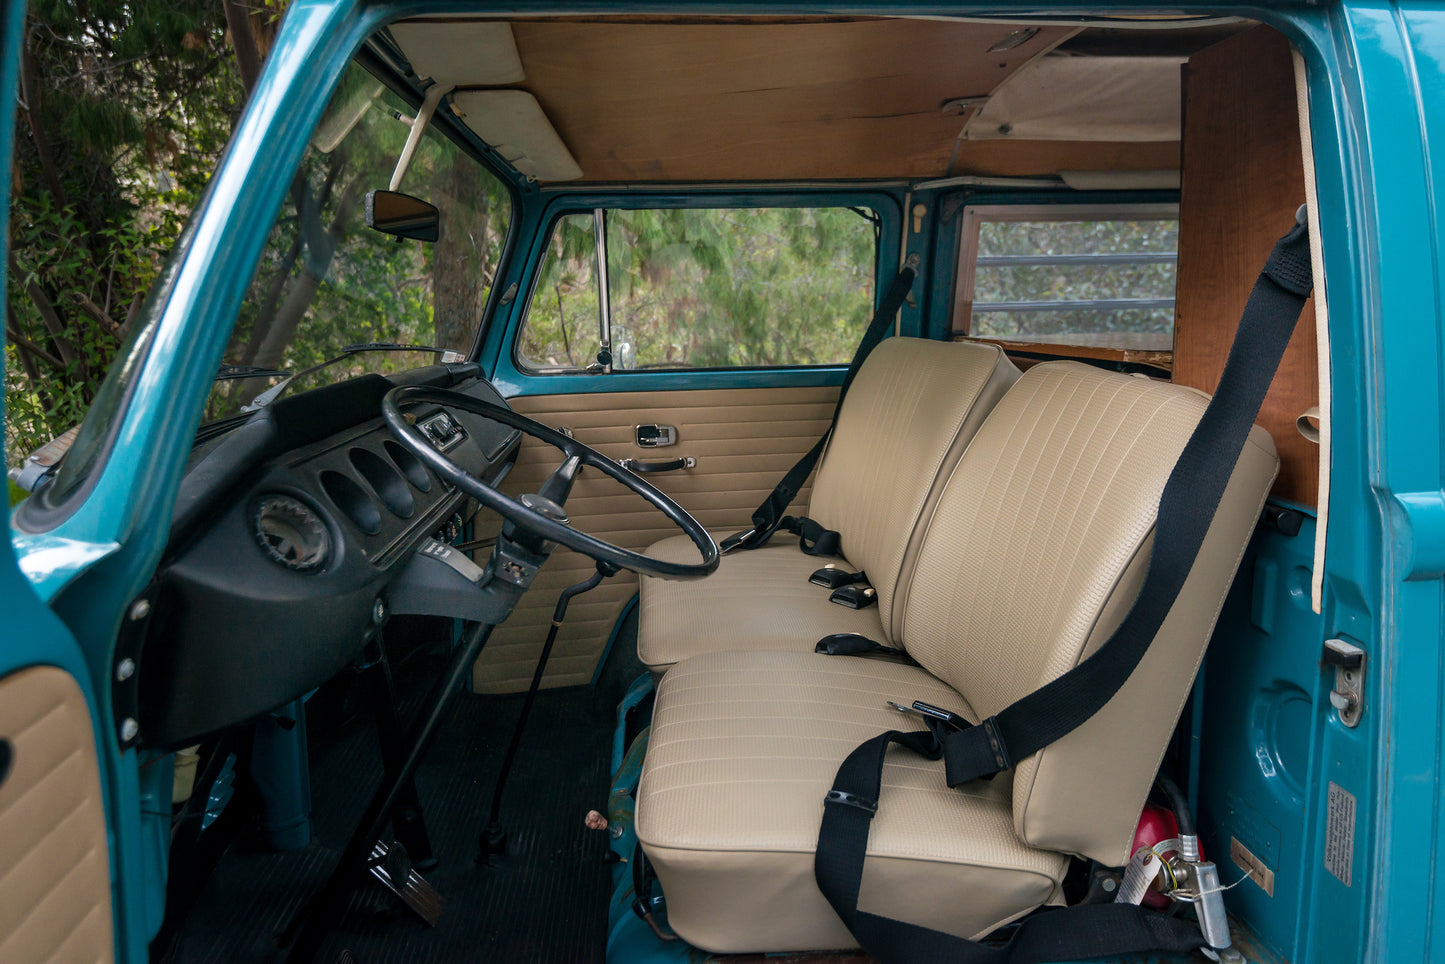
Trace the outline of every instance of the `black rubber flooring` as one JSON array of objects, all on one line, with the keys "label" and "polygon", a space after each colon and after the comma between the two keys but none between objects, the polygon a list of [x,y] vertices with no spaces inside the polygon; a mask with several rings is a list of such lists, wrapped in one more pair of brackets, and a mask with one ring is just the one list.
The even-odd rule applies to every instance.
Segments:
[{"label": "black rubber flooring", "polygon": [[[405,962],[542,961],[563,964],[600,964],[604,960],[609,873],[602,861],[607,835],[583,828],[583,815],[591,808],[605,810],[614,700],[608,686],[539,693],[509,782],[501,819],[509,837],[509,852],[500,867],[476,864],[477,845],[495,777],[523,697],[461,695],[416,776],[428,830],[441,866],[425,875],[448,901],[437,927],[429,928],[373,880],[357,881],[347,908],[315,960],[321,964],[401,964]],[[285,853],[265,852],[239,841],[226,853],[186,920],[165,960],[179,962],[279,962],[275,936],[324,881],[382,773],[373,722],[365,716],[312,752],[313,840],[306,849]],[[429,659],[397,674],[408,715],[438,667]]]}]

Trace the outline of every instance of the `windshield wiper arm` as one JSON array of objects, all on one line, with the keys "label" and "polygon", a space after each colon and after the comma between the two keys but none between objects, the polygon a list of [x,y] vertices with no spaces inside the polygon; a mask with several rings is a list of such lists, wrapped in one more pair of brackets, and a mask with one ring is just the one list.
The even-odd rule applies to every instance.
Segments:
[{"label": "windshield wiper arm", "polygon": [[426,352],[446,356],[451,350],[433,346],[405,344],[389,342],[369,342],[349,345],[342,348],[340,353],[319,363],[292,373],[282,373],[288,376],[256,397],[252,403],[242,408],[242,412],[251,412],[261,409],[275,400],[298,378],[321,370],[355,355],[370,352]]},{"label": "windshield wiper arm", "polygon": [[213,381],[219,381],[258,377],[288,377],[292,372],[263,366],[249,365],[221,365]]}]

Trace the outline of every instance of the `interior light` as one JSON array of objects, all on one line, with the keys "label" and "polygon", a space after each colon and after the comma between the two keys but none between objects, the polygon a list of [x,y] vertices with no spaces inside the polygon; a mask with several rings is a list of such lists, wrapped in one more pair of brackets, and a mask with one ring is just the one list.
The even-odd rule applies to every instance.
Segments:
[{"label": "interior light", "polygon": [[1016,30],[988,48],[988,53],[996,53],[1011,50],[1020,46],[1032,39],[1040,32],[1041,28],[1037,27],[1032,27]]}]

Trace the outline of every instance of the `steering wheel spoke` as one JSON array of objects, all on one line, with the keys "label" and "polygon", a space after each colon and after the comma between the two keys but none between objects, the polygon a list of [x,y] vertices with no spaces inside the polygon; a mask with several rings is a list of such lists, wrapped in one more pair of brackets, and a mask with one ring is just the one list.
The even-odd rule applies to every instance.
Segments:
[{"label": "steering wheel spoke", "polygon": [[584,464],[584,457],[581,453],[573,454],[568,452],[568,456],[549,477],[538,490],[537,495],[550,500],[558,505],[564,505]]},{"label": "steering wheel spoke", "polygon": [[[711,536],[686,510],[650,483],[585,444],[506,407],[454,391],[418,386],[403,386],[391,389],[382,401],[382,414],[393,434],[437,474],[521,531],[535,538],[556,543],[614,567],[665,578],[682,579],[702,578],[718,568],[719,550]],[[428,404],[458,410],[491,419],[551,445],[564,453],[564,460],[535,493],[515,500],[474,476],[431,445],[426,436],[402,415],[402,407]],[[655,558],[597,538],[571,527],[562,508],[583,466],[592,467],[643,498],[685,533],[700,552],[700,562],[689,564]]]}]

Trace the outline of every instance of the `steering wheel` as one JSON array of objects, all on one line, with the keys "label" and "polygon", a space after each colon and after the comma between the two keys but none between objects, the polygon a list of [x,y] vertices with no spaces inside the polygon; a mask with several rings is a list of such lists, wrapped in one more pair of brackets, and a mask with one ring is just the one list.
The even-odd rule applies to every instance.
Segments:
[{"label": "steering wheel", "polygon": [[[718,569],[720,554],[715,540],[687,511],[654,486],[587,445],[511,409],[457,392],[420,386],[404,386],[391,389],[382,400],[382,416],[396,437],[443,479],[522,530],[538,535],[596,560],[639,573],[680,580],[700,579]],[[520,431],[559,449],[566,457],[536,494],[513,499],[477,478],[433,447],[432,443],[401,411],[402,406],[429,403],[482,416]],[[610,543],[570,527],[562,505],[579,470],[588,465],[623,485],[651,504],[687,535],[701,553],[701,562],[692,564],[674,562],[649,556]]]}]

